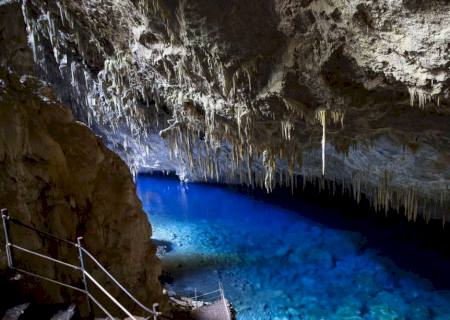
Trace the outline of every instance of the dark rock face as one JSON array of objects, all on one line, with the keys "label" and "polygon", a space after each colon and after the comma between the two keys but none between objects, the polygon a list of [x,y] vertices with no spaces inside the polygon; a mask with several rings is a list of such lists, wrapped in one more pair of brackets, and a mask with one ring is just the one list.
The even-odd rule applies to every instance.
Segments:
[{"label": "dark rock face", "polygon": [[[50,234],[73,241],[79,236],[83,236],[86,248],[126,287],[148,305],[162,301],[162,291],[159,283],[160,265],[155,255],[156,249],[151,240],[151,228],[137,196],[132,178],[128,168],[118,156],[104,146],[101,140],[86,126],[75,121],[69,109],[54,101],[51,89],[33,78],[19,78],[3,70],[0,73],[0,207],[8,207],[11,216]],[[11,225],[13,241],[17,244],[79,266],[76,248],[59,245],[21,227]],[[85,297],[76,295],[74,291],[66,289],[44,282],[27,278],[14,282],[28,295],[42,303],[66,303],[79,299],[84,302]],[[16,266],[63,282],[82,287],[79,273],[16,251]],[[103,274],[89,264],[91,273],[114,295],[131,308],[131,304]],[[4,271],[6,263],[2,231],[0,258],[0,271]]]},{"label": "dark rock face", "polygon": [[0,0],[0,65],[9,67],[22,74],[34,74],[34,65],[32,53],[27,43],[27,36],[23,19],[21,19],[22,11],[20,3],[7,1],[4,5]]},{"label": "dark rock face", "polygon": [[323,185],[322,179],[344,184],[357,200],[364,191],[377,208],[405,208],[405,213],[413,220],[418,214],[448,219],[450,172],[449,70],[450,6],[447,1],[378,1],[352,0],[347,2],[318,0],[210,1],[203,0],[181,1],[144,0],[114,1],[61,1],[27,0],[22,3],[29,39],[40,74],[54,85],[59,98],[72,107],[74,114],[103,136],[108,145],[122,156],[134,171],[142,168],[175,170],[184,178],[228,181],[262,185],[270,191],[276,183],[290,184],[292,174],[301,174]]}]

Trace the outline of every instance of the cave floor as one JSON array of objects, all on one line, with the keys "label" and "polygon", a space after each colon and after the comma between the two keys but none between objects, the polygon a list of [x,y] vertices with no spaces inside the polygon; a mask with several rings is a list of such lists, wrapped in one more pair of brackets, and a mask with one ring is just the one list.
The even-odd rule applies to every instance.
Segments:
[{"label": "cave floor", "polygon": [[365,239],[361,234],[328,227],[305,218],[300,212],[293,212],[224,187],[200,184],[182,184],[176,180],[141,175],[138,180],[138,190],[153,227],[153,238],[165,244],[162,262],[168,289],[182,295],[193,296],[196,289],[199,294],[216,290],[219,281],[223,284],[225,293],[237,311],[237,319],[351,319],[378,320],[399,319],[450,319],[450,290],[443,288],[436,290],[430,281],[398,266],[381,252],[365,245]]}]

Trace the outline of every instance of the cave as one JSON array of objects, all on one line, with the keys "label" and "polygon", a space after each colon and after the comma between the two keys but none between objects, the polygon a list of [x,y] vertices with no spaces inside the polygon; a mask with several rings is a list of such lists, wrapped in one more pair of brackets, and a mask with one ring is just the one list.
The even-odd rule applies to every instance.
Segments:
[{"label": "cave", "polygon": [[236,319],[241,320],[298,319],[407,320],[450,319],[450,61],[450,5],[449,1],[363,0],[75,0],[0,0],[0,205],[2,221],[0,236],[0,316],[4,319]]}]

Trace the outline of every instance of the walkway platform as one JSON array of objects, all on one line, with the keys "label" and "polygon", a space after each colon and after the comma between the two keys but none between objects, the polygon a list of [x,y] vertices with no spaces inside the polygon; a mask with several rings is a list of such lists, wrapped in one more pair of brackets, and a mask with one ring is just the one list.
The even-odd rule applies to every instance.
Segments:
[{"label": "walkway platform", "polygon": [[192,311],[191,315],[193,319],[198,320],[232,320],[231,311],[229,304],[226,300],[220,300],[211,304],[203,306]]}]

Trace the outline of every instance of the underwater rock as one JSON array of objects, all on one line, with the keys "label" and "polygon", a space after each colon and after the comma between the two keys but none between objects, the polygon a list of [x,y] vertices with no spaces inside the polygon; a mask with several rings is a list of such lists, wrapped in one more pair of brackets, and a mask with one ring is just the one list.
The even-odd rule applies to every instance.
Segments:
[{"label": "underwater rock", "polygon": [[329,269],[331,268],[333,264],[333,260],[331,254],[326,250],[316,250],[312,252],[311,251],[306,260],[309,263],[316,265],[318,268]]},{"label": "underwater rock", "polygon": [[[187,195],[177,187],[180,182],[141,174],[137,180],[138,191],[155,228],[155,238],[170,240],[175,233],[179,239],[190,238],[183,247],[176,246],[162,258],[164,268],[172,273],[174,280],[171,285],[173,289],[191,295],[195,286],[199,291],[208,292],[216,289],[218,280],[222,282],[227,297],[235,306],[241,319],[302,318],[306,319],[357,320],[383,319],[384,315],[392,318],[407,319],[415,312],[427,320],[450,313],[450,297],[445,290],[449,287],[442,282],[447,274],[445,267],[431,284],[422,273],[414,274],[417,261],[421,261],[420,254],[409,257],[402,249],[386,255],[375,244],[386,241],[386,233],[379,233],[377,239],[371,238],[370,243],[364,250],[358,250],[361,238],[354,233],[320,224],[305,218],[302,212],[294,212],[222,186],[199,184],[192,184]],[[448,259],[444,257],[438,259],[434,256],[426,261],[429,266],[439,265]],[[396,264],[396,257],[409,261],[405,269]],[[344,254],[337,255],[339,243],[345,246]],[[162,201],[154,201],[148,196],[157,197]],[[388,244],[397,249],[398,242]],[[423,248],[409,245],[421,252]],[[312,230],[321,237],[311,236]],[[183,268],[177,269],[177,264],[182,264]],[[314,213],[315,207],[308,209]],[[203,258],[198,261],[198,254]],[[299,316],[292,316],[297,311]]]},{"label": "underwater rock", "polygon": [[369,308],[369,319],[372,320],[404,320],[405,318],[396,312],[391,306],[391,305],[386,304],[382,304],[380,305],[371,305]]},{"label": "underwater rock", "polygon": [[430,310],[425,306],[418,304],[416,305],[414,305],[410,306],[410,311],[408,315],[407,319],[413,320],[430,319],[432,318],[430,312]]},{"label": "underwater rock", "polygon": [[161,257],[170,252],[173,250],[173,245],[170,241],[166,241],[162,240],[152,239],[153,243],[157,248],[156,256]]},{"label": "underwater rock", "polygon": [[357,298],[347,297],[349,298],[344,299],[343,303],[337,307],[335,314],[335,318],[337,319],[341,319],[354,320],[363,319],[362,316],[362,308],[363,306],[360,300],[355,299]]},{"label": "underwater rock", "polygon": [[374,319],[404,319],[404,315],[406,315],[408,311],[408,306],[401,297],[390,293],[386,291],[378,293],[369,303],[369,310],[370,316]]}]

